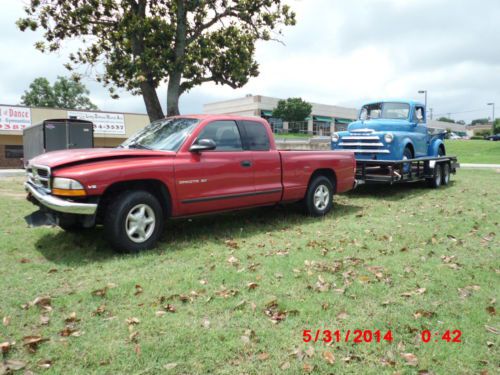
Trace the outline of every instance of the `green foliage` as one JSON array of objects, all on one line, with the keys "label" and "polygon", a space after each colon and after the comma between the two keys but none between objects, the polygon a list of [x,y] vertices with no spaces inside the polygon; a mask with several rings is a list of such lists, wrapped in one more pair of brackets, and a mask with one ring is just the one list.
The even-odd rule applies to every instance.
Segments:
[{"label": "green foliage", "polygon": [[446,122],[450,123],[454,123],[456,122],[452,119],[450,119],[446,117],[442,117],[438,118],[438,121]]},{"label": "green foliage", "polygon": [[289,99],[279,101],[276,108],[274,108],[272,115],[273,117],[280,118],[285,121],[291,122],[300,121],[304,121],[306,117],[310,116],[312,109],[312,105],[305,101],[300,98],[287,98]]},{"label": "green foliage", "polygon": [[48,80],[43,77],[36,78],[30,85],[28,90],[26,90],[21,98],[21,104],[28,106],[37,107],[63,108],[72,109],[96,110],[97,106],[93,104],[88,96],[89,90],[81,82],[59,76],[52,87]]},{"label": "green foliage", "polygon": [[487,124],[489,120],[486,118],[482,118],[480,119],[476,119],[471,121],[471,125]]},{"label": "green foliage", "polygon": [[26,9],[27,17],[18,20],[17,24],[21,31],[43,29],[45,41],[36,42],[36,48],[47,53],[60,50],[64,41],[70,39],[78,39],[83,42],[83,47],[69,57],[69,63],[65,66],[71,70],[80,65],[101,66],[105,69],[96,75],[97,80],[109,88],[112,97],[117,98],[116,88],[123,88],[134,94],[143,95],[147,110],[152,120],[164,116],[155,90],[161,82],[168,81],[168,114],[178,114],[178,99],[181,94],[196,86],[208,81],[239,88],[246,84],[250,78],[258,75],[258,65],[254,58],[256,40],[272,40],[281,34],[278,25],[295,25],[295,13],[281,0],[191,0],[187,1],[171,0],[45,0],[31,0]]},{"label": "green foliage", "polygon": [[500,133],[500,119],[496,119],[494,123],[494,134],[496,134]]}]

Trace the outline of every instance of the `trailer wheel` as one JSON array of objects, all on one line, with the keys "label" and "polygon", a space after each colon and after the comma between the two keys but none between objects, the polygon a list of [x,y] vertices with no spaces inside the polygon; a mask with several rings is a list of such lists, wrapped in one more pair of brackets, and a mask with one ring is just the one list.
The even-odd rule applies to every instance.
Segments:
[{"label": "trailer wheel", "polygon": [[326,215],[331,210],[333,203],[334,186],[331,180],[324,176],[321,175],[314,178],[310,183],[307,190],[304,203],[306,212],[308,215],[317,217]]},{"label": "trailer wheel", "polygon": [[449,184],[451,175],[450,170],[450,164],[446,162],[442,164],[442,185],[445,186]]},{"label": "trailer wheel", "polygon": [[142,250],[149,249],[155,245],[163,230],[164,226],[164,219],[162,209],[157,198],[149,192],[140,190],[125,192],[117,196],[106,209],[104,224],[104,229],[108,240],[115,249],[121,252],[136,253]]},{"label": "trailer wheel", "polygon": [[440,164],[436,163],[433,173],[433,177],[432,177],[428,179],[427,180],[428,185],[432,188],[438,188],[441,186],[442,182],[442,169]]}]

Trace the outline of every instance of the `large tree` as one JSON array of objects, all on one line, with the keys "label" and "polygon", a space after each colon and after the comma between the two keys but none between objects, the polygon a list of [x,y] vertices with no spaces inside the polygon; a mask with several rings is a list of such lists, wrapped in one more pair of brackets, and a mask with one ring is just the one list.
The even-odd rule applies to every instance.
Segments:
[{"label": "large tree", "polygon": [[312,109],[312,105],[300,98],[289,98],[285,100],[279,100],[277,107],[273,109],[272,116],[275,117],[280,118],[285,121],[292,122],[304,121],[306,117],[310,116]]},{"label": "large tree", "polygon": [[242,87],[250,78],[258,75],[258,66],[254,56],[256,41],[275,39],[281,34],[280,25],[295,25],[295,15],[282,0],[43,0],[30,0],[30,5],[25,8],[28,17],[18,20],[17,24],[21,30],[43,28],[45,40],[35,44],[39,50],[52,52],[61,49],[62,41],[78,38],[84,44],[77,52],[69,56],[68,70],[80,65],[90,65],[101,71],[96,73],[96,78],[110,88],[111,96],[117,98],[116,88],[122,88],[143,96],[147,112],[152,121],[164,116],[156,91],[161,81],[168,81],[167,104],[167,115],[179,114],[178,103],[180,95],[192,88],[205,82],[228,85],[234,88]]},{"label": "large tree", "polygon": [[52,87],[46,78],[42,77],[37,78],[30,84],[29,89],[25,91],[21,98],[21,104],[26,106],[59,108],[74,109],[84,109],[86,110],[97,109],[97,106],[93,104],[88,96],[90,91],[80,82],[64,77],[59,76]]}]

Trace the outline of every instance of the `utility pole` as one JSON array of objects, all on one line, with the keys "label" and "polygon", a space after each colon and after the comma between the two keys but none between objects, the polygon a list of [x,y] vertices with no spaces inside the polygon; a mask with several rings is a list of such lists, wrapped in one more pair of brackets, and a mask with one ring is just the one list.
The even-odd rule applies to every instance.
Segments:
[{"label": "utility pole", "polygon": [[429,108],[430,118],[431,121],[433,118],[433,108]]},{"label": "utility pole", "polygon": [[418,93],[421,94],[425,94],[425,109],[427,112],[427,90],[419,90]]},{"label": "utility pole", "polygon": [[487,105],[492,106],[492,135],[496,134],[495,133],[495,103],[491,102],[492,103],[487,103]]}]

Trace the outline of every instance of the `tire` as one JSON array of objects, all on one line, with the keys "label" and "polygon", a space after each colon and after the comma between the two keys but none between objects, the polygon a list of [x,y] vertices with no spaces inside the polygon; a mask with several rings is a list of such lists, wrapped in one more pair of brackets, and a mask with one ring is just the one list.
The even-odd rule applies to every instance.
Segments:
[{"label": "tire", "polygon": [[333,203],[333,195],[335,191],[335,187],[331,180],[324,176],[318,176],[313,178],[309,184],[304,201],[305,210],[308,215],[316,217],[324,216],[331,211]]},{"label": "tire", "polygon": [[[406,146],[403,152],[403,160],[408,159],[413,159],[414,156],[412,150],[407,146]],[[411,164],[409,163],[405,163],[407,164],[403,164],[402,168],[402,172],[404,173],[408,173],[410,172]]]},{"label": "tire", "polygon": [[122,193],[112,201],[106,210],[104,221],[104,228],[106,237],[114,249],[121,252],[136,253],[154,247],[164,228],[164,220],[163,211],[157,198],[148,192],[139,190]]},{"label": "tire", "polygon": [[449,184],[451,176],[451,171],[450,164],[446,162],[444,163],[443,163],[441,167],[442,177],[442,185],[445,186]]},{"label": "tire", "polygon": [[62,229],[67,232],[78,232],[83,230],[84,228],[78,217],[78,216],[70,214],[60,214],[57,219],[58,226]]},{"label": "tire", "polygon": [[436,163],[435,167],[434,168],[433,177],[426,180],[429,186],[429,187],[434,188],[436,189],[440,187],[442,183],[442,168],[440,164]]}]

